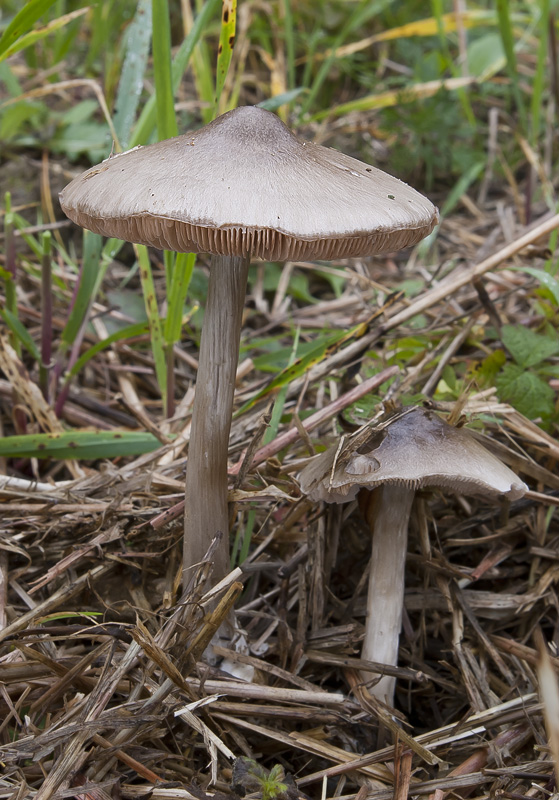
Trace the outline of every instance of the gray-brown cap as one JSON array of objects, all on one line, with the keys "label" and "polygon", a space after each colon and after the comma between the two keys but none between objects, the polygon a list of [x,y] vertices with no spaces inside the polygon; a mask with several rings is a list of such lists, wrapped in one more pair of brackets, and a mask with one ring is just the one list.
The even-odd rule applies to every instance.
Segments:
[{"label": "gray-brown cap", "polygon": [[230,111],[195,132],[113,156],[74,179],[59,196],[62,209],[76,224],[101,234],[179,252],[207,252],[223,255],[249,255],[267,260],[344,258],[393,251],[416,243],[433,230],[438,220],[437,210],[430,201],[403,182],[375,168],[332,149],[298,139],[275,115],[260,108],[247,106]]},{"label": "gray-brown cap", "polygon": [[528,488],[517,475],[485,448],[465,428],[457,428],[444,421],[433,412],[419,407],[410,407],[388,416],[377,425],[348,438],[343,448],[331,447],[307,465],[299,476],[302,491],[312,499],[330,502],[347,502],[355,497],[361,487],[372,489],[382,484],[398,484],[414,489],[425,487],[448,488],[457,493],[495,497],[501,494],[513,501],[523,496]]}]

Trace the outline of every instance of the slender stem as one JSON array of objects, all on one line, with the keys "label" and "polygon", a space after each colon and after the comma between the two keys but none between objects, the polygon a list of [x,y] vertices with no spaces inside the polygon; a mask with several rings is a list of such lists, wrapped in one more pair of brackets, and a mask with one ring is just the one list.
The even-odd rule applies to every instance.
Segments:
[{"label": "slender stem", "polygon": [[208,296],[202,334],[186,475],[183,577],[185,586],[191,576],[191,568],[201,561],[210,543],[218,532],[222,532],[222,541],[215,554],[213,581],[217,582],[227,573],[229,564],[229,533],[227,499],[228,488],[227,461],[236,372],[239,354],[239,342],[249,263],[249,258],[212,256]]},{"label": "slender stem", "polygon": [[41,291],[41,363],[39,367],[39,382],[43,395],[47,402],[50,402],[50,394],[49,379],[51,367],[52,351],[52,270],[51,247],[51,235],[49,231],[43,233],[42,242]]},{"label": "slender stem", "polygon": [[167,419],[171,419],[175,412],[175,402],[174,398],[175,388],[175,374],[174,343],[165,343],[164,349],[166,364],[166,405],[165,414]]},{"label": "slender stem", "polygon": [[[396,666],[404,598],[404,583],[408,525],[414,494],[414,490],[395,485],[383,485],[374,491],[374,524],[372,546],[372,560],[369,581],[366,629],[361,658]],[[369,690],[371,694],[389,706],[393,706],[395,683],[395,677],[385,676]],[[363,673],[364,679],[370,679],[370,675]]]}]

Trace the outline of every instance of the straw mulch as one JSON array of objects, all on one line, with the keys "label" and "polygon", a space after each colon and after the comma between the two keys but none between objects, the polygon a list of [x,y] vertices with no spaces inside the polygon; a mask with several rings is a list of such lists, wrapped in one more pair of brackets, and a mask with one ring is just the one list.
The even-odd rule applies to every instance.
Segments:
[{"label": "straw mulch", "polygon": [[[365,334],[330,355],[289,388],[287,407],[305,421],[281,426],[277,439],[261,451],[262,405],[234,421],[231,442],[232,532],[240,537],[252,525],[252,542],[247,558],[214,593],[211,589],[211,552],[183,595],[180,589],[181,510],[195,350],[190,349],[176,379],[185,396],[173,424],[159,424],[150,359],[129,347],[99,356],[64,409],[72,426],[123,427],[139,418],[165,441],[172,431],[179,439],[132,461],[58,464],[10,463],[1,482],[0,591],[0,798],[200,798],[250,793],[267,798],[326,797],[352,798],[461,797],[545,798],[555,791],[554,769],[536,675],[545,647],[536,642],[540,629],[549,649],[547,703],[554,703],[557,630],[559,443],[548,433],[497,398],[494,388],[479,392],[473,383],[459,401],[434,404],[440,412],[482,420],[487,444],[530,484],[528,495],[508,508],[441,493],[417,495],[410,535],[405,614],[399,655],[396,715],[371,700],[357,670],[368,671],[373,682],[383,667],[359,661],[366,595],[369,535],[356,507],[314,505],[301,496],[295,475],[315,444],[334,441],[339,415],[361,394],[360,367],[369,392],[394,375],[390,398],[422,394],[428,402],[446,364],[479,360],[496,345],[482,340],[487,326],[508,322],[539,323],[526,317],[536,285],[532,277],[508,267],[541,264],[541,246],[558,220],[544,214],[528,228],[503,204],[486,216],[469,200],[465,211],[444,224],[434,251],[347,264],[348,279],[340,299],[325,296],[313,307],[287,308],[284,283],[272,298],[264,292],[261,273],[249,301],[245,339],[280,332],[284,324],[348,328],[367,319]],[[41,419],[41,402],[5,341],[1,390],[4,427],[9,429],[13,384],[30,420]],[[366,379],[366,365],[382,366],[400,339],[419,332],[437,331],[437,346],[412,359],[406,368],[387,367],[379,379]],[[221,623],[231,621],[233,606],[244,635],[240,643],[214,645],[212,664],[204,653]],[[238,387],[239,405],[261,387],[262,379],[246,361]],[[405,276],[425,280],[424,288],[411,303],[390,292]],[[270,786],[243,757],[253,759],[265,772],[277,765],[280,779]],[[30,310],[37,286],[27,286]],[[385,310],[371,319],[379,299]]]}]

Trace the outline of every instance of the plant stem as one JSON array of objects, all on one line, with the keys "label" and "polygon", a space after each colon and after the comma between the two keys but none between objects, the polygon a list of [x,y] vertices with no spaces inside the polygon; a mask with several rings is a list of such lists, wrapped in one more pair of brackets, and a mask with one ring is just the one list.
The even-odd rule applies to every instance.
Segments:
[{"label": "plant stem", "polygon": [[50,403],[50,391],[49,382],[52,354],[52,271],[51,248],[51,235],[48,231],[43,234],[42,241],[41,286],[41,362],[39,366],[39,381],[41,390],[46,401]]},{"label": "plant stem", "polygon": [[[365,638],[363,644],[362,659],[396,666],[397,662],[399,639],[403,611],[405,567],[409,518],[415,491],[401,486],[385,484],[373,492],[372,503],[367,510],[367,516],[370,522],[374,522],[373,530],[371,572],[369,578],[368,601]],[[385,676],[369,690],[372,695],[389,706],[393,706],[395,683],[395,677]],[[363,672],[363,678],[369,680],[371,676]]]},{"label": "plant stem", "polygon": [[222,539],[216,551],[212,580],[215,584],[227,573],[229,564],[228,488],[227,461],[236,372],[239,354],[239,342],[250,257],[212,256],[208,296],[202,334],[186,475],[183,580],[186,586],[191,576],[191,568],[201,561],[212,539],[221,531]]}]

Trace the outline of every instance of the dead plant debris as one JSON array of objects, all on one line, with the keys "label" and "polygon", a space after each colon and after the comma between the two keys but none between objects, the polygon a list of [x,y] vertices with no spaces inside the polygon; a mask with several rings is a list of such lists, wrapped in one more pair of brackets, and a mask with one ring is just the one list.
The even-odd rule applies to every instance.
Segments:
[{"label": "dead plant debris", "polygon": [[[100,353],[65,407],[65,423],[107,430],[148,424],[163,444],[150,454],[111,462],[9,463],[0,482],[0,798],[151,798],[155,800],[256,797],[268,800],[303,797],[392,799],[465,797],[544,798],[555,791],[554,769],[536,676],[540,657],[534,634],[542,629],[549,680],[559,671],[557,628],[559,446],[554,436],[467,378],[457,400],[434,394],[447,366],[478,360],[491,351],[485,337],[490,326],[524,322],[527,305],[537,288],[532,276],[507,268],[538,262],[537,246],[559,220],[546,214],[528,230],[517,224],[513,240],[495,215],[462,215],[446,221],[428,261],[414,252],[407,263],[379,257],[369,264],[347,262],[343,294],[312,305],[289,310],[302,331],[323,326],[345,329],[371,319],[366,331],[289,386],[286,403],[294,424],[282,424],[274,441],[261,446],[263,403],[235,420],[231,440],[232,531],[239,554],[249,522],[254,535],[242,562],[216,590],[211,587],[211,552],[180,595],[181,504],[189,433],[194,357],[180,363],[176,391],[185,395],[172,422],[157,423],[159,408],[146,352],[118,345],[118,359]],[[386,671],[398,677],[395,714],[371,699],[361,675],[376,681],[384,666],[358,659],[364,624],[368,542],[364,524],[351,506],[321,507],[300,496],[296,475],[314,448],[334,439],[337,424],[351,428],[356,402],[365,402],[373,391],[381,399],[420,395],[436,410],[483,422],[484,442],[525,479],[532,491],[508,509],[449,495],[416,499],[409,547],[406,603],[398,666]],[[47,418],[51,431],[59,428],[11,346],[2,339],[2,367],[8,379],[0,385],[4,429],[10,429],[13,391],[31,426]],[[246,342],[265,331],[286,332],[287,307],[284,281],[270,299],[257,276],[246,326]],[[238,382],[238,406],[257,393],[265,381],[247,361]],[[215,644],[211,664],[206,651],[216,632],[231,619],[234,606],[241,633],[234,645]],[[403,363],[392,358],[401,341],[429,331],[432,343]],[[404,277],[423,276],[425,286],[411,302],[392,292]],[[21,316],[30,318],[37,286],[30,283]],[[446,268],[457,248],[471,266]],[[484,246],[487,231],[492,230],[492,256]],[[380,318],[370,314],[391,296]]]}]

